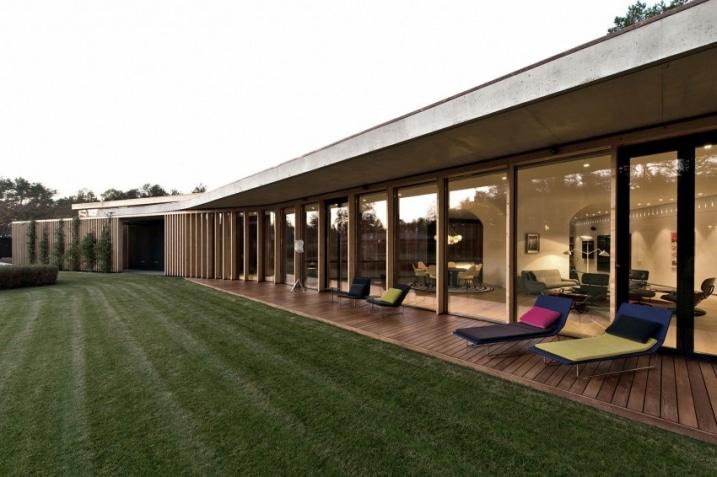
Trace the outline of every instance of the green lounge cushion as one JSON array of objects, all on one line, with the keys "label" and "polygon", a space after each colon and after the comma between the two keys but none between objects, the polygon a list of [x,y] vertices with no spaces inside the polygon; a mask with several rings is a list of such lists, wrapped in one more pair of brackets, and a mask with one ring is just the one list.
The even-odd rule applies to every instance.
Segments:
[{"label": "green lounge cushion", "polygon": [[646,343],[642,343],[610,334],[606,333],[596,337],[536,344],[534,347],[572,361],[578,362],[589,360],[616,357],[622,355],[643,352],[648,350],[658,342],[653,338],[649,338]]},{"label": "green lounge cushion", "polygon": [[660,324],[652,321],[641,318],[628,315],[619,315],[615,320],[605,331],[606,333],[642,343],[646,343],[648,339],[652,338],[661,328]]},{"label": "green lounge cushion", "polygon": [[393,304],[398,300],[403,292],[402,290],[395,288],[389,288],[380,298],[381,301]]}]

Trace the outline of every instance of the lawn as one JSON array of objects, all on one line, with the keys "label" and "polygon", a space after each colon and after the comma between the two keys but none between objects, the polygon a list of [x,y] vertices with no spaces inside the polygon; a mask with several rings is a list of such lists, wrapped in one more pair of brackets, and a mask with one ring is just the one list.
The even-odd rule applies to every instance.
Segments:
[{"label": "lawn", "polygon": [[130,274],[95,274],[62,272],[54,286],[0,291],[0,475],[552,475],[714,475],[717,464],[717,447],[637,423],[398,347],[175,278]]}]

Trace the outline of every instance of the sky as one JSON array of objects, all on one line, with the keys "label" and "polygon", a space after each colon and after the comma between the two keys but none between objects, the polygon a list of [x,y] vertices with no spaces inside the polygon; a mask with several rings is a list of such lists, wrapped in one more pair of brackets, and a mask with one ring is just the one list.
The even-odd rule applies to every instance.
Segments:
[{"label": "sky", "polygon": [[85,188],[99,196],[108,189],[129,190],[149,183],[187,194],[201,184],[211,190],[275,166],[605,35],[617,16],[624,16],[633,0],[438,0],[284,0],[0,0],[0,177],[39,182],[66,198]]}]

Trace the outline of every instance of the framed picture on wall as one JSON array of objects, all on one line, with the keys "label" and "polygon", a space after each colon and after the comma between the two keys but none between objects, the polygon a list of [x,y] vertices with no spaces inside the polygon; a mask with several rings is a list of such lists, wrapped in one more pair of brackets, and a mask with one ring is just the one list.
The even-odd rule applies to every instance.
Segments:
[{"label": "framed picture on wall", "polygon": [[540,235],[536,233],[526,233],[526,254],[535,254],[539,253],[540,249]]}]

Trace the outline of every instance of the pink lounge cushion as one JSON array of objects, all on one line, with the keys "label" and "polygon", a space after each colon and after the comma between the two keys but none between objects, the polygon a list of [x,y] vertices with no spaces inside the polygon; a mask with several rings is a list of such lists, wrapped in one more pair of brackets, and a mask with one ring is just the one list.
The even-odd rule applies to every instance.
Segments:
[{"label": "pink lounge cushion", "polygon": [[561,314],[556,311],[536,306],[534,306],[520,317],[520,322],[545,329],[550,327],[560,318]]}]

